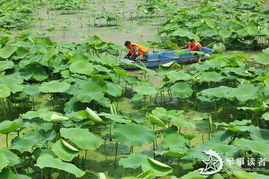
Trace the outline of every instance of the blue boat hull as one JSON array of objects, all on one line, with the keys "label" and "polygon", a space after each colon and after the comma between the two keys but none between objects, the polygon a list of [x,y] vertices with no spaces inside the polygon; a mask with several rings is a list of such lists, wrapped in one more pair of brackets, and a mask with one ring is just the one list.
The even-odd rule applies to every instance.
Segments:
[{"label": "blue boat hull", "polygon": [[[135,62],[128,59],[122,59],[122,61],[124,61],[128,63],[128,65],[124,65],[123,68],[129,70],[133,70],[138,69],[140,68],[136,66],[138,65],[143,65],[143,64],[148,68],[154,68],[159,66],[165,64],[172,62],[179,63],[193,63],[198,61],[198,57],[199,56],[188,53],[186,53],[179,55],[175,55],[175,53],[183,51],[186,51],[186,49],[184,50],[178,50],[162,52],[150,54],[147,60],[148,61],[139,62]],[[215,51],[212,49],[204,47],[202,50],[202,52],[209,54],[213,53]],[[204,56],[203,58],[202,56],[202,60],[205,60]]]}]

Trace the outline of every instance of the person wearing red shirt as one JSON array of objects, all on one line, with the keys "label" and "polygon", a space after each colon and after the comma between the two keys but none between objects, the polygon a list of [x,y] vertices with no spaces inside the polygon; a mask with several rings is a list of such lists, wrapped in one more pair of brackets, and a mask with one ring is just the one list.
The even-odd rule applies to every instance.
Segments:
[{"label": "person wearing red shirt", "polygon": [[127,41],[124,43],[125,47],[129,49],[129,53],[123,58],[127,58],[131,60],[138,61],[142,61],[147,59],[149,54],[148,53],[148,49],[141,45],[136,43],[132,43],[129,41]]},{"label": "person wearing red shirt", "polygon": [[197,42],[193,39],[192,38],[188,44],[188,49],[191,51],[201,51],[203,47],[202,46],[199,42]]}]

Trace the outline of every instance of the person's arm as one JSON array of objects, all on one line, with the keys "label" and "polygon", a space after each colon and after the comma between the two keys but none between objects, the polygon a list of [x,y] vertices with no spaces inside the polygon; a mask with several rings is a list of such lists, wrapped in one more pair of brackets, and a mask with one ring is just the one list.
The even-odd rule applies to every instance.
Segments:
[{"label": "person's arm", "polygon": [[139,55],[139,51],[138,47],[134,46],[132,46],[132,47],[134,51],[135,55]]}]

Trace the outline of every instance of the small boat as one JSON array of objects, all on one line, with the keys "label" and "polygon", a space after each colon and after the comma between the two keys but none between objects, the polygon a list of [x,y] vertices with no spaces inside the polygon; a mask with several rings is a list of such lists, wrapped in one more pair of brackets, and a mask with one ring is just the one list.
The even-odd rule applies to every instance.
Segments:
[{"label": "small boat", "polygon": [[[189,53],[191,52],[187,49],[181,49],[183,50],[178,50],[168,51],[156,53],[149,54],[149,58],[145,61],[137,62],[127,59],[121,59],[124,63],[124,64],[123,68],[127,70],[132,70],[139,69],[139,66],[144,66],[148,68],[155,68],[161,65],[167,64],[172,62],[179,63],[185,63],[183,64],[197,62],[199,59],[203,61],[206,60],[205,56],[201,56],[196,54],[191,54],[196,52]],[[201,53],[202,52],[206,54],[210,54],[214,52],[214,50],[203,46],[202,51],[198,51],[197,53]]]}]

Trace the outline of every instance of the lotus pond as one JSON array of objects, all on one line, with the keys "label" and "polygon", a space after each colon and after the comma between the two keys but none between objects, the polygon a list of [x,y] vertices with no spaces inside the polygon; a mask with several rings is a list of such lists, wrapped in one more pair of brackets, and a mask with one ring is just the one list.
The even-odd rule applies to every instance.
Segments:
[{"label": "lotus pond", "polygon": [[[172,178],[194,179],[207,178],[211,179],[232,178],[248,179],[261,178],[269,178],[269,76],[268,69],[269,65],[268,30],[269,25],[268,6],[266,1],[258,0],[207,1],[187,0],[183,1],[173,0],[131,0],[97,0],[93,1],[81,0],[1,0],[0,5],[0,156],[0,178],[39,178],[43,179],[56,178],[91,178],[108,179],[112,178],[135,179]],[[205,62],[190,64],[172,64],[161,66],[157,69],[148,69],[141,65],[136,66],[141,70],[127,71],[122,68],[124,62],[120,61],[127,51],[121,46],[125,40],[137,41],[150,48],[150,52],[178,49],[193,38],[200,41],[205,45],[216,50]],[[206,163],[218,159],[218,165]],[[208,173],[207,168],[214,173]]]}]

